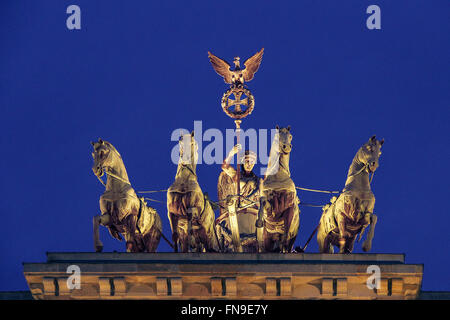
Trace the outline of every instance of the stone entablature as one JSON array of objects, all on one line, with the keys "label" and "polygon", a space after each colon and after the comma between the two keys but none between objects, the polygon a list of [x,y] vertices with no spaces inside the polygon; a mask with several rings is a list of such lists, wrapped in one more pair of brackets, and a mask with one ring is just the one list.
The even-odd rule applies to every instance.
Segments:
[{"label": "stone entablature", "polygon": [[[258,254],[236,253],[223,254],[204,253],[47,253],[47,263],[24,263],[24,274],[34,299],[272,299],[416,299],[420,291],[423,274],[423,265],[404,264],[404,254],[351,254],[347,255],[333,254],[278,254],[270,253]],[[381,271],[381,288],[377,290],[369,289],[366,284],[369,275],[366,268],[371,265],[378,265]],[[70,275],[66,272],[69,265],[78,265],[81,271],[81,289],[68,289],[67,280]]]}]

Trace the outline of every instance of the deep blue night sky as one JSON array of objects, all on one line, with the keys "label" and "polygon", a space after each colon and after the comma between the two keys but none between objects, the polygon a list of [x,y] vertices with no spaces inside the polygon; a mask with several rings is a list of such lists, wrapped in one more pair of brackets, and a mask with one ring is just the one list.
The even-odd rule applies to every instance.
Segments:
[{"label": "deep blue night sky", "polygon": [[[166,189],[172,182],[177,168],[170,161],[172,131],[177,128],[193,129],[194,120],[202,120],[204,128],[232,129],[235,125],[221,110],[220,99],[227,86],[212,69],[207,57],[208,50],[229,61],[238,54],[244,60],[261,48],[265,48],[262,66],[249,86],[256,99],[255,111],[243,122],[243,128],[269,128],[292,125],[293,147],[290,166],[294,182],[299,186],[337,190],[344,186],[348,168],[356,151],[373,134],[385,139],[379,166],[371,187],[376,197],[375,212],[378,218],[372,253],[406,253],[406,263],[425,264],[423,290],[450,290],[448,210],[449,179],[450,33],[450,1],[390,1],[374,0],[334,1],[137,1],[47,0],[43,1],[3,0],[0,4],[0,145],[1,149],[0,208],[2,228],[0,290],[26,290],[27,286],[22,273],[22,262],[44,262],[46,251],[92,251],[92,216],[99,214],[98,199],[104,189],[92,173],[91,142],[100,137],[111,142],[121,153],[131,181],[136,190]],[[297,245],[303,245],[318,221],[322,210],[302,207]],[[202,165],[197,167],[200,185],[215,199],[219,165]],[[366,29],[366,9],[371,3],[381,6],[382,30]],[[69,31],[66,27],[66,7],[75,3],[81,7],[81,30]],[[124,244],[110,238],[106,228],[101,228],[105,251],[125,251]],[[326,204],[329,195],[299,192],[301,201]],[[165,235],[170,233],[165,204],[151,203],[163,218]],[[306,251],[318,252],[315,238]],[[162,241],[158,251],[169,251],[169,247]],[[153,198],[165,201],[165,194],[155,194]],[[360,243],[354,252],[361,252]]]}]

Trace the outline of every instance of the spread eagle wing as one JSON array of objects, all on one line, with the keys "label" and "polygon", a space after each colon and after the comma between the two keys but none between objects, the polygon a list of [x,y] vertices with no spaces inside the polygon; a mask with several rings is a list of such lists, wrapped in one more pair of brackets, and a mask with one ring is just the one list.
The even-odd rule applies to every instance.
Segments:
[{"label": "spread eagle wing", "polygon": [[243,73],[244,79],[245,81],[249,81],[253,79],[254,75],[258,70],[259,67],[261,63],[264,50],[264,48],[263,48],[253,56],[247,60],[244,64],[246,68],[244,69]]},{"label": "spread eagle wing", "polygon": [[208,51],[208,56],[214,69],[219,75],[223,77],[225,82],[229,84],[233,83],[232,82],[232,73],[230,70],[230,65],[224,60],[219,58]]}]

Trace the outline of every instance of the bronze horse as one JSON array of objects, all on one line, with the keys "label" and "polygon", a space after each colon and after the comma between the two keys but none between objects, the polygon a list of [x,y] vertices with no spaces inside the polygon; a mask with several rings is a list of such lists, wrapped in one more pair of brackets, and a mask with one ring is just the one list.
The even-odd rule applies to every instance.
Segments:
[{"label": "bronze horse", "polygon": [[290,126],[281,129],[277,126],[277,132],[274,138],[270,153],[268,167],[264,178],[260,186],[261,198],[261,204],[257,222],[256,223],[257,227],[264,226],[263,233],[263,250],[259,251],[274,252],[291,252],[298,233],[299,225],[299,215],[300,211],[298,207],[299,201],[297,194],[295,185],[290,176],[289,163],[290,156],[292,136],[290,132]]},{"label": "bronze horse", "polygon": [[192,248],[197,252],[212,252],[219,251],[219,246],[215,229],[215,214],[207,197],[203,193],[197,181],[196,168],[198,157],[198,146],[194,138],[194,133],[181,135],[179,140],[180,156],[174,183],[169,188],[167,194],[167,203],[168,215],[172,231],[172,236],[175,252],[178,252],[178,248],[183,252],[190,252]]},{"label": "bronze horse", "polygon": [[[103,251],[103,245],[99,238],[99,224],[107,227],[112,237],[122,241],[121,233],[126,241],[126,246],[127,252],[155,252],[158,246],[160,240],[162,227],[161,220],[155,209],[148,207],[143,199],[138,198],[129,181],[125,166],[119,153],[109,142],[99,139],[98,142],[92,143],[94,150],[92,154],[94,161],[92,169],[97,178],[105,185],[106,189],[100,198],[100,205],[101,215],[93,217],[94,233],[94,247],[97,252]],[[105,172],[107,176],[106,186],[101,178]]]},{"label": "bronze horse", "polygon": [[325,206],[319,224],[317,237],[320,253],[334,253],[333,245],[340,248],[340,253],[352,253],[355,239],[360,233],[360,241],[366,227],[370,225],[370,228],[367,237],[362,246],[365,252],[370,251],[374,234],[377,217],[373,212],[375,202],[375,198],[370,187],[369,173],[374,173],[378,166],[379,157],[381,153],[380,149],[385,139],[378,141],[374,135],[357,152],[350,166],[344,189],[337,199],[333,198],[330,205]]}]

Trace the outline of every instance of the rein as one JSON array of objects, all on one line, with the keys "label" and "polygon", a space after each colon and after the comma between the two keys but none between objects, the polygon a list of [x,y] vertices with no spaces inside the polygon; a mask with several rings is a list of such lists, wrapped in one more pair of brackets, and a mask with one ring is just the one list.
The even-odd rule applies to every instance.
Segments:
[{"label": "rein", "polygon": [[[340,194],[342,191],[335,191],[314,189],[295,186],[295,188],[300,190],[319,193]],[[125,183],[131,185],[129,182],[108,171],[104,169],[105,173],[116,179]],[[136,192],[143,194],[148,193],[152,193],[167,192],[169,189],[164,189],[160,190],[140,191]],[[349,176],[350,177],[355,176],[363,172],[368,166],[368,164],[366,164],[357,172]],[[300,205],[304,206],[313,207],[323,207],[323,205],[319,205],[306,203],[301,203],[300,201]],[[247,198],[239,195],[244,198],[252,204],[239,209],[242,209],[253,205],[257,203]],[[145,200],[163,203],[165,202],[149,198],[145,198]],[[210,201],[222,207],[219,203],[228,199],[224,199],[216,202],[211,200]],[[106,185],[100,177],[96,176],[102,185],[106,187]],[[374,176],[374,172],[373,171],[370,177],[369,184],[371,184]],[[251,196],[259,190],[258,186],[249,196]],[[190,171],[195,175],[195,174],[190,168],[186,166],[186,168]]]},{"label": "rein", "polygon": [[[322,190],[306,188],[296,186],[296,189],[313,192],[322,193],[338,194],[343,193],[340,191],[336,191]],[[347,177],[353,177],[361,173],[366,169],[367,169],[369,165],[367,164],[366,164],[357,172]],[[372,173],[369,180],[369,184],[371,184],[375,172],[372,172]]]},{"label": "rein", "polygon": [[321,190],[305,188],[300,187],[296,186],[296,190],[297,189],[305,191],[315,192],[319,193],[323,193],[338,194],[342,192],[338,191],[335,191]]},{"label": "rein", "polygon": [[114,178],[129,185],[130,185],[132,184],[128,181],[110,172],[109,171],[105,169],[107,168],[104,169],[106,174],[109,175]]},{"label": "rein", "polygon": [[281,160],[281,155],[280,157],[279,166],[286,171],[289,177],[290,177],[290,172],[289,168],[286,168],[284,164],[283,164]]},{"label": "rein", "polygon": [[[357,172],[349,176],[348,177],[348,178],[353,177],[361,173],[365,170],[369,168],[369,164],[368,163],[366,164]],[[372,174],[369,180],[369,184],[371,184],[375,171],[373,172],[371,172]],[[367,171],[369,171],[369,175],[370,175],[370,170]]]},{"label": "rein", "polygon": [[195,172],[188,166],[190,165],[181,164],[182,169],[184,168],[188,169],[197,179],[197,176]]},{"label": "rein", "polygon": [[[116,179],[129,185],[131,185],[131,183],[112,173],[107,170],[105,166],[103,169],[106,174]],[[101,183],[102,185],[106,187],[106,185],[100,177],[96,175],[96,176]]]},{"label": "rein", "polygon": [[102,177],[100,177],[96,175],[96,176],[102,185],[106,188],[106,185],[101,178]]}]

